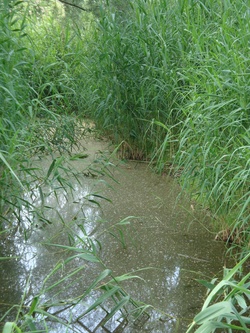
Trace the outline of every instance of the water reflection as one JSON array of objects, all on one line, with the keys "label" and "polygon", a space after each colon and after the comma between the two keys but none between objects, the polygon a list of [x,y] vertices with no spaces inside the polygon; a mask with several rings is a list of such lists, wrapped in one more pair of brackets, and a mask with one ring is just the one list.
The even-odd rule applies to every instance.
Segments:
[{"label": "water reflection", "polygon": [[[211,277],[221,269],[223,258],[218,253],[224,252],[221,244],[212,242],[212,238],[203,230],[198,222],[203,218],[202,213],[197,212],[195,217],[187,198],[183,197],[179,203],[175,200],[179,194],[179,187],[172,179],[160,177],[151,173],[142,165],[130,163],[115,171],[115,176],[121,184],[113,185],[113,189],[103,187],[103,183],[99,183],[95,180],[83,177],[81,183],[71,180],[72,191],[68,192],[62,189],[55,192],[53,188],[45,187],[41,192],[38,185],[29,193],[24,193],[24,204],[20,214],[20,221],[15,223],[21,228],[28,230],[33,226],[33,232],[26,241],[23,237],[23,230],[5,239],[5,243],[1,245],[2,256],[20,256],[17,260],[1,262],[1,295],[3,303],[18,304],[25,290],[26,298],[29,302],[42,286],[45,278],[57,262],[68,257],[64,250],[47,245],[49,243],[82,246],[90,234],[94,242],[96,236],[100,241],[102,250],[100,255],[105,264],[112,269],[115,275],[121,275],[128,272],[140,276],[142,280],[136,279],[125,281],[124,287],[133,298],[152,305],[150,316],[143,317],[135,323],[120,317],[120,311],[104,325],[103,320],[108,313],[110,304],[101,305],[94,311],[83,317],[80,315],[95,301],[96,295],[93,291],[92,296],[72,307],[56,307],[49,310],[70,325],[66,332],[168,332],[183,332],[202,302],[204,292],[195,281],[199,272]],[[77,258],[66,268],[70,271],[83,264],[83,269],[71,279],[67,279],[67,288],[59,291],[54,296],[54,290],[47,292],[43,299],[74,298],[94,280],[100,267],[94,263],[87,263]],[[94,203],[99,200],[93,193],[102,193],[112,200],[113,204],[103,200],[100,207]],[[50,332],[65,332],[64,328],[57,323],[50,322]],[[116,223],[128,216],[137,216],[127,225],[120,225]],[[41,208],[45,211],[43,220],[35,208]],[[1,307],[2,312],[6,311],[6,307]],[[61,271],[62,276],[68,273]]]},{"label": "water reflection", "polygon": [[180,279],[180,267],[175,267],[174,270],[175,271],[171,273],[173,274],[169,274],[168,270],[166,273],[166,285],[165,283],[166,289],[170,290],[176,288],[178,286]]}]

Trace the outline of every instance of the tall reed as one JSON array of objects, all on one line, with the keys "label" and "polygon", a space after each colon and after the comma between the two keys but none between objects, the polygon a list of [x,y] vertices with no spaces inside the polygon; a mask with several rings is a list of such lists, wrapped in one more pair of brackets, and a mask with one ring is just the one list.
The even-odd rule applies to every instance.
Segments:
[{"label": "tall reed", "polygon": [[[18,175],[27,173],[31,176],[31,169],[29,165],[30,158],[33,154],[46,153],[51,153],[56,150],[63,151],[69,151],[77,139],[76,123],[77,119],[70,116],[75,113],[79,113],[80,103],[76,90],[79,85],[75,78],[78,74],[76,66],[77,61],[76,36],[67,22],[61,30],[63,13],[59,12],[55,13],[52,5],[47,5],[46,15],[38,14],[32,5],[21,1],[4,1],[0,6],[0,52],[1,56],[0,63],[0,148],[0,198],[1,204],[0,208],[2,211],[5,203],[16,205],[15,199],[23,188]],[[31,182],[36,180],[36,174],[33,173]],[[53,19],[57,13],[57,19]],[[75,53],[71,52],[75,47]]]},{"label": "tall reed", "polygon": [[174,39],[175,29],[171,23],[172,9],[167,11],[161,6],[156,6],[152,3],[146,3],[138,1],[130,2],[131,9],[125,18],[111,8],[110,12],[104,12],[97,24],[95,30],[90,32],[87,42],[83,69],[86,82],[87,110],[101,128],[112,135],[117,142],[124,140],[128,143],[144,151],[145,155],[161,143],[164,131],[160,128],[152,130],[152,121],[157,121],[165,119],[164,124],[170,126],[174,124],[178,113],[176,96],[177,78],[175,69],[180,60],[179,51]]},{"label": "tall reed", "polygon": [[249,227],[250,215],[249,206],[250,152],[249,145],[250,141],[249,132],[250,123],[249,116],[250,102],[248,93],[250,84],[248,46],[246,40],[249,36],[250,27],[249,22],[250,11],[247,1],[225,2],[219,4],[215,1],[191,3],[182,8],[183,31],[186,51],[182,58],[182,66],[179,72],[180,77],[183,81],[186,98],[180,108],[184,116],[179,137],[179,143],[175,158],[175,162],[184,169],[183,180],[184,186],[191,187],[195,194],[208,204],[210,208],[223,222],[225,228],[229,227],[232,233],[237,228],[239,232],[238,242],[244,239],[248,243],[247,231]]},{"label": "tall reed", "polygon": [[194,195],[210,208],[215,216],[219,217],[221,228],[229,228],[231,233],[239,232],[238,242],[248,243],[247,231],[249,226],[249,193],[249,145],[250,141],[249,132],[249,85],[250,81],[249,68],[249,6],[247,1],[186,1],[182,0],[174,1],[160,0],[156,2],[139,0],[130,2],[131,9],[127,17],[121,16],[111,7],[108,12],[104,12],[86,40],[83,72],[85,77],[86,109],[95,120],[98,126],[111,135],[116,142],[126,141],[130,147],[141,150],[144,158],[150,157],[156,162],[158,170],[163,171],[169,161],[182,172],[181,180],[184,187],[192,191]]}]

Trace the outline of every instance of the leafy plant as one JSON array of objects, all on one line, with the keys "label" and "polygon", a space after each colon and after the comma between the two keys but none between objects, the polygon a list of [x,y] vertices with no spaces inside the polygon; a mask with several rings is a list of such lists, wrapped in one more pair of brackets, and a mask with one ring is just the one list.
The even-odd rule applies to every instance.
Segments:
[{"label": "leafy plant", "polygon": [[69,115],[77,111],[78,103],[75,97],[76,93],[74,89],[77,84],[73,78],[73,69],[77,59],[70,51],[72,44],[76,46],[75,39],[76,33],[71,33],[67,24],[64,30],[64,44],[58,35],[62,13],[57,20],[52,20],[53,15],[59,12],[53,12],[53,5],[46,7],[47,19],[42,22],[40,14],[37,19],[33,11],[35,4],[23,1],[4,1],[0,6],[0,53],[1,57],[0,64],[0,113],[1,117],[0,124],[0,188],[0,210],[4,209],[5,205],[15,207],[19,205],[18,197],[23,189],[23,185],[29,186],[28,182],[23,183],[23,178],[29,179],[29,184],[37,180],[36,172],[30,166],[30,157],[36,154],[53,154],[57,151],[71,153],[73,147],[85,133],[78,119]]},{"label": "leafy plant", "polygon": [[85,78],[86,111],[101,129],[117,143],[123,142],[120,155],[125,158],[140,159],[151,159],[159,172],[166,171],[170,163],[175,170],[175,174],[181,175],[180,181],[183,187],[191,192],[195,199],[211,210],[216,219],[215,224],[216,228],[229,229],[233,235],[236,229],[242,231],[241,236],[235,243],[243,247],[248,244],[249,224],[249,127],[249,72],[248,45],[245,38],[249,35],[249,8],[247,0],[219,4],[215,1],[171,1],[161,0],[156,3],[137,0],[130,3],[131,11],[128,18],[121,17],[112,6],[103,10],[101,18],[85,37],[85,51],[83,71]]},{"label": "leafy plant", "polygon": [[[218,329],[224,329],[224,331],[231,332],[239,331],[244,332],[249,332],[250,326],[249,312],[250,292],[250,273],[248,273],[242,277],[242,271],[243,265],[250,257],[250,252],[232,269],[225,269],[225,274],[222,280],[217,285],[215,280],[208,284],[206,281],[199,281],[210,289],[201,311],[196,315],[193,322],[187,332],[188,333],[192,331],[195,326],[199,326],[200,327],[194,331],[197,333],[210,333],[214,332]],[[236,278],[241,277],[239,281]]]},{"label": "leafy plant", "polygon": [[[16,215],[24,205],[33,206],[22,198],[23,187],[30,189],[34,186],[44,200],[41,184],[56,184],[60,188],[71,190],[67,177],[77,176],[66,167],[64,157],[54,157],[55,152],[71,154],[72,147],[78,142],[78,123],[71,116],[88,116],[96,122],[98,128],[115,142],[119,143],[122,157],[137,159],[151,159],[159,173],[171,169],[180,177],[180,183],[211,212],[216,228],[227,230],[227,242],[234,238],[234,245],[239,247],[243,256],[249,257],[249,223],[250,219],[249,202],[250,155],[249,120],[249,28],[249,1],[174,1],[160,0],[156,2],[139,0],[122,3],[105,3],[98,13],[98,18],[94,23],[92,15],[84,15],[84,24],[78,17],[77,23],[70,20],[70,12],[46,3],[46,8],[41,6],[42,2],[12,1],[3,0],[0,4],[0,193],[1,221],[5,221],[10,210]],[[229,273],[224,278],[219,289],[213,284],[209,300],[194,322],[200,325],[200,331],[216,329],[245,330],[249,323],[244,317],[249,294],[248,273],[237,284]],[[22,319],[25,327],[34,330],[35,321],[31,315],[52,316],[46,309],[40,308],[40,299],[38,294]],[[44,178],[30,163],[30,157],[34,154],[52,154],[53,160]],[[102,296],[98,296],[96,306],[118,292],[121,302],[127,305],[130,301],[120,288],[108,285]],[[23,330],[19,322],[5,324],[5,332]],[[93,166],[87,171],[90,176],[100,175],[104,169]],[[123,246],[124,242],[122,228],[116,229]],[[102,278],[94,287],[101,291]],[[111,277],[105,267],[101,274]],[[96,202],[99,194],[88,199]],[[77,276],[78,270],[72,270],[72,276]],[[39,218],[46,218],[36,209]],[[88,259],[93,259],[92,253],[88,253]],[[58,278],[59,285],[63,284],[63,280]],[[92,8],[94,3],[90,1],[88,5]],[[112,235],[118,237],[113,228]]]}]

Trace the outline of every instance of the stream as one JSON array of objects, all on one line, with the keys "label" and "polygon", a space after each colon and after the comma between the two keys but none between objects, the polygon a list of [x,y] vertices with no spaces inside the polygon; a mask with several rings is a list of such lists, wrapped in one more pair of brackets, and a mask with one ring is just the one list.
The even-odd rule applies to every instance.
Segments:
[{"label": "stream", "polygon": [[[5,227],[5,232],[0,235],[0,256],[9,258],[0,262],[0,316],[2,323],[12,319],[18,304],[22,304],[25,310],[38,294],[41,304],[49,304],[47,310],[62,321],[68,321],[68,328],[53,318],[41,319],[39,313],[36,318],[37,328],[45,333],[45,325],[49,332],[61,333],[65,332],[116,332],[153,332],[183,333],[194,317],[200,310],[207,290],[198,283],[197,279],[211,280],[215,276],[220,277],[225,258],[225,247],[223,243],[214,241],[214,234],[209,231],[210,219],[206,211],[202,210],[181,191],[177,180],[167,175],[158,175],[152,172],[146,163],[105,160],[108,148],[106,142],[92,139],[85,143],[87,157],[70,161],[77,175],[68,179],[72,190],[56,189],[47,184],[43,185],[34,184],[34,188],[23,195],[24,200],[45,211],[45,219],[24,205],[17,222],[14,215],[9,217],[16,230],[7,233],[8,223]],[[136,301],[151,305],[144,314],[135,320],[124,319],[118,310],[107,322],[102,321],[112,307],[112,300],[108,299],[93,310],[84,315],[84,311],[100,296],[100,289],[95,288],[83,297],[81,302],[74,302],[104,269],[110,269],[115,277],[128,275],[138,276],[121,282],[123,290]],[[87,256],[77,256],[66,264],[59,265],[86,245],[93,246],[97,253],[98,260],[86,260]],[[45,158],[34,160],[34,164],[47,173],[51,165],[51,158]],[[137,303],[128,302],[130,307],[138,307]],[[108,166],[107,171],[101,171],[105,162]],[[84,171],[91,164],[90,172]],[[6,310],[13,308],[7,316]],[[71,247],[70,256],[67,247]],[[59,285],[56,281],[62,281]]]}]

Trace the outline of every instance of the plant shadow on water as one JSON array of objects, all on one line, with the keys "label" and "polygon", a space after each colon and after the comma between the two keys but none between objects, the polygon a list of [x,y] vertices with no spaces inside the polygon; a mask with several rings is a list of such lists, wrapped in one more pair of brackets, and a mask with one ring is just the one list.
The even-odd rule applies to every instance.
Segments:
[{"label": "plant shadow on water", "polygon": [[[183,195],[177,200],[180,193],[179,185],[172,178],[164,177],[154,174],[142,163],[122,163],[111,170],[112,162],[95,153],[105,149],[105,144],[96,142],[87,147],[87,152],[94,150],[89,160],[81,159],[71,160],[71,164],[78,176],[70,179],[70,191],[60,186],[56,189],[45,184],[42,189],[35,185],[33,191],[24,194],[23,201],[32,205],[24,205],[15,228],[13,233],[7,233],[8,225],[2,233],[1,254],[6,260],[1,261],[1,322],[16,320],[23,330],[33,331],[37,330],[55,332],[184,332],[196,312],[200,309],[204,295],[204,290],[194,279],[202,277],[212,277],[219,272],[223,264],[224,247],[221,243],[212,241],[213,236],[201,227],[200,221],[206,217],[204,212],[197,211]],[[38,162],[42,170],[50,170],[52,164],[47,158]],[[98,157],[89,169],[90,173],[83,172],[92,157]],[[92,177],[102,175],[101,179]]]}]

